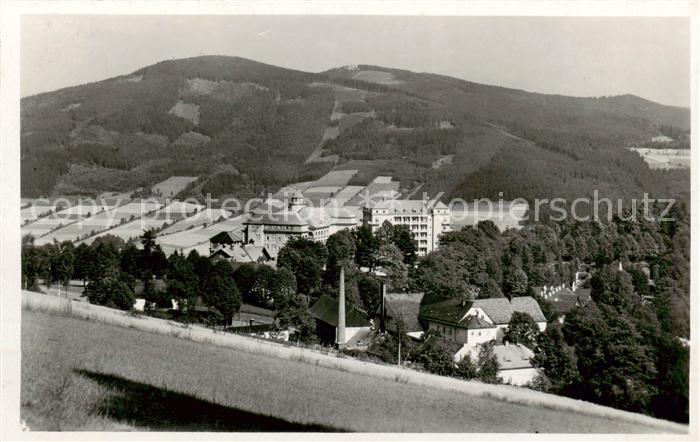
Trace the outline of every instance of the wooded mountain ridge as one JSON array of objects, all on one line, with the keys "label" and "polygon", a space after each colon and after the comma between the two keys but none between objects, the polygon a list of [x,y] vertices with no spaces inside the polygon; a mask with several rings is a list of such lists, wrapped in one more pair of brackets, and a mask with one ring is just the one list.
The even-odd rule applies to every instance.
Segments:
[{"label": "wooded mountain ridge", "polygon": [[[289,183],[314,179],[334,168],[361,170],[350,184],[366,184],[376,175],[390,175],[401,182],[401,191],[406,195],[416,190],[469,199],[482,197],[533,198],[589,196],[597,188],[601,194],[617,198],[640,197],[644,191],[659,196],[679,196],[689,190],[689,171],[650,170],[640,156],[624,147],[648,143],[654,136],[688,137],[690,109],[660,105],[631,95],[596,98],[581,98],[541,94],[475,83],[440,75],[362,65],[311,73],[282,68],[237,57],[207,56],[159,62],[126,75],[21,99],[21,196],[94,195],[104,191],[124,191],[151,185],[171,175],[201,176],[199,181],[185,191],[189,195],[233,195],[243,199],[274,190]],[[92,167],[90,179],[78,179],[69,172],[74,164]]]}]

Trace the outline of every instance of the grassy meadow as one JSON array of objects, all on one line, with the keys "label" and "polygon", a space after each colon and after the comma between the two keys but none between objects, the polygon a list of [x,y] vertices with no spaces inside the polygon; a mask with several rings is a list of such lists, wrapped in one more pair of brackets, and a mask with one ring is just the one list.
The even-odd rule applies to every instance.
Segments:
[{"label": "grassy meadow", "polygon": [[[472,395],[435,386],[414,384],[411,373],[403,369],[391,379],[360,373],[351,368],[348,359],[338,359],[335,368],[328,367],[321,358],[306,357],[304,352],[286,359],[279,349],[280,357],[244,351],[248,347],[230,348],[187,339],[195,330],[173,330],[168,334],[156,334],[141,330],[133,323],[147,318],[121,322],[127,327],[71,317],[71,310],[49,312],[40,310],[37,303],[25,304],[22,316],[22,365],[21,416],[31,430],[237,431],[481,432],[659,432],[654,427],[617,419],[581,414],[552,407],[510,403],[491,395]],[[390,367],[375,366],[371,373]],[[105,314],[101,308],[95,318]]]}]

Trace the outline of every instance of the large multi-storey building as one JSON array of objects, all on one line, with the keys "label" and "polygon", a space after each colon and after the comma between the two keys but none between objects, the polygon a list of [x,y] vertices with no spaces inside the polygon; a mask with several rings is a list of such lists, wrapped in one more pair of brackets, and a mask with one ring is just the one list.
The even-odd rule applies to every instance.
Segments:
[{"label": "large multi-storey building", "polygon": [[451,230],[451,216],[449,207],[439,201],[417,200],[402,200],[390,199],[382,201],[370,203],[363,209],[363,222],[371,227],[374,232],[387,221],[393,225],[404,225],[408,226],[416,241],[418,254],[423,256],[438,248],[440,234]]},{"label": "large multi-storey building", "polygon": [[355,214],[343,208],[315,207],[308,207],[302,194],[297,191],[290,199],[286,207],[278,202],[270,201],[250,212],[243,223],[244,238],[245,244],[263,245],[275,257],[279,251],[291,237],[304,237],[318,241],[323,242],[333,233],[346,228],[353,228],[357,226],[357,218]]}]

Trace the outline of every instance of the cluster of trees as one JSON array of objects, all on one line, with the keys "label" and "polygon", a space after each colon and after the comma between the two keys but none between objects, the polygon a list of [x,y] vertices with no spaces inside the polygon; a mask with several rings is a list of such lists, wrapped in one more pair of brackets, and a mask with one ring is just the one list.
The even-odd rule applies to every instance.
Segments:
[{"label": "cluster of trees", "polygon": [[[624,220],[631,215],[628,211],[622,217],[614,216],[612,220],[590,221],[577,221],[569,220],[562,222],[545,221],[528,225],[519,230],[511,229],[502,233],[489,221],[481,222],[475,227],[469,227],[442,235],[440,248],[421,261],[410,279],[412,285],[426,292],[426,302],[448,298],[465,297],[490,297],[531,295],[535,287],[546,285],[570,284],[574,281],[575,273],[583,263],[599,267],[621,259],[626,271],[631,273],[636,294],[653,296],[658,305],[657,309],[668,329],[679,336],[689,337],[689,211],[685,205],[678,202],[667,216],[675,218],[674,222],[658,222],[645,219],[641,209],[631,221]],[[643,271],[644,267],[648,268],[655,285],[650,285]],[[662,208],[653,206],[651,214],[658,214]]]},{"label": "cluster of trees", "polygon": [[[35,246],[31,235],[23,238],[22,255],[22,276],[24,288],[38,290],[38,280],[42,279],[46,285],[67,285],[70,280],[82,280],[85,287],[83,294],[90,302],[124,310],[131,310],[135,302],[135,290],[141,285],[147,308],[172,308],[171,298],[178,302],[180,319],[193,320],[196,313],[196,306],[199,301],[221,316],[220,320],[230,323],[234,313],[240,309],[241,298],[233,277],[233,270],[228,262],[213,262],[194,251],[185,257],[175,252],[168,258],[155,241],[155,233],[150,229],[141,236],[141,249],[132,243],[126,243],[118,237],[107,235],[99,237],[89,246],[83,243],[76,247],[70,242],[57,242],[39,247]],[[165,281],[165,288],[158,285],[157,281]]]},{"label": "cluster of trees", "polygon": [[[689,213],[686,206],[679,204],[667,216],[675,218],[672,222],[656,222],[640,216],[633,220],[619,218],[598,222],[547,222],[528,225],[521,229],[500,232],[490,221],[442,235],[440,248],[417,262],[417,266],[409,271],[409,287],[426,292],[424,304],[448,298],[463,298],[534,295],[534,287],[572,282],[579,265],[585,262],[591,269],[590,293],[592,301],[567,313],[562,325],[550,303],[542,298],[537,299],[549,321],[547,332],[540,334],[533,320],[528,315],[514,314],[504,340],[528,346],[536,353],[534,364],[541,368],[542,375],[535,384],[535,388],[620,408],[684,422],[688,420],[689,349],[679,338],[689,336]],[[455,370],[473,373],[471,361],[464,361],[461,368],[456,367],[449,354],[433,348],[409,356],[436,373],[462,377]],[[395,342],[382,345],[388,356],[394,351]],[[617,259],[622,261],[624,269],[620,269]]]},{"label": "cluster of trees", "polygon": [[463,177],[452,189],[451,196],[469,200],[485,197],[497,199],[501,196],[505,199],[524,198],[531,201],[537,198],[565,198],[570,201],[580,197],[591,196],[596,189],[602,197],[629,199],[639,198],[646,192],[659,197],[679,197],[689,190],[689,174],[687,170],[666,171],[660,170],[651,170],[640,156],[624,147],[637,140],[633,137],[617,138],[594,132],[581,131],[569,132],[549,128],[545,126],[521,125],[512,122],[502,122],[509,132],[521,137],[523,141],[509,140],[483,167]]},{"label": "cluster of trees", "polygon": [[295,277],[297,292],[308,297],[311,303],[325,292],[337,298],[340,265],[344,267],[346,299],[361,311],[374,313],[380,302],[380,281],[374,273],[380,269],[386,276],[381,277],[387,285],[387,290],[402,291],[407,288],[409,271],[416,262],[416,245],[407,226],[394,226],[386,222],[375,234],[368,225],[352,230],[343,230],[331,235],[324,244],[304,238],[292,238],[279,252],[277,260],[278,271],[288,270]]},{"label": "cluster of trees", "polygon": [[[33,236],[24,236],[22,244],[22,281],[24,289],[39,290],[39,279],[48,285],[66,286],[72,280],[83,280],[84,295],[92,303],[125,310],[132,310],[139,290],[145,300],[147,309],[172,309],[172,299],[178,303],[175,319],[185,322],[204,321],[214,324],[229,324],[243,302],[274,310],[276,322],[282,328],[295,327],[301,340],[308,343],[314,340],[315,324],[308,311],[310,299],[297,291],[297,279],[286,266],[276,269],[260,264],[245,264],[237,265],[221,260],[212,260],[193,251],[185,256],[176,251],[167,257],[155,240],[154,230],[148,230],[141,236],[141,248],[112,235],[99,236],[90,246],[83,243],[76,247],[68,241],[35,247]],[[197,306],[207,306],[206,312]],[[310,244],[321,244],[306,240]]]},{"label": "cluster of trees", "polygon": [[415,99],[407,99],[404,95],[393,93],[394,94],[372,95],[368,97],[368,103],[376,112],[377,118],[387,124],[407,128],[415,128],[428,127],[432,126],[431,116],[428,104],[426,102]]},{"label": "cluster of trees", "polygon": [[478,356],[475,361],[468,353],[459,362],[455,364],[453,356],[450,350],[440,343],[430,344],[424,345],[420,352],[415,357],[415,361],[421,363],[424,369],[435,374],[460,378],[466,380],[477,379],[483,382],[490,383],[498,383],[503,382],[498,373],[499,369],[499,363],[493,351],[494,342],[490,342],[480,346]]},{"label": "cluster of trees", "polygon": [[635,291],[631,275],[612,266],[607,266],[594,274],[591,293],[593,302],[588,305],[577,307],[567,315],[564,325],[550,324],[546,332],[537,338],[535,365],[542,367],[542,375],[538,382],[538,387],[548,391],[624,409],[682,422],[688,422],[689,364],[689,350],[676,336],[665,329],[653,304],[644,303]]},{"label": "cluster of trees", "polygon": [[386,128],[384,123],[373,119],[366,119],[361,122],[345,130],[335,139],[326,141],[324,145],[324,155],[336,154],[347,160],[374,160],[403,158],[424,169],[429,169],[433,161],[441,155],[454,154],[461,139],[462,135],[459,129],[439,129],[431,127],[408,130],[391,130]]},{"label": "cluster of trees", "polygon": [[658,131],[663,135],[667,136],[676,140],[689,139],[690,131],[688,130],[684,130],[675,126],[662,124],[658,126]]},{"label": "cluster of trees", "polygon": [[345,113],[371,112],[372,108],[366,101],[354,100],[352,101],[346,101],[342,102],[340,110]]}]

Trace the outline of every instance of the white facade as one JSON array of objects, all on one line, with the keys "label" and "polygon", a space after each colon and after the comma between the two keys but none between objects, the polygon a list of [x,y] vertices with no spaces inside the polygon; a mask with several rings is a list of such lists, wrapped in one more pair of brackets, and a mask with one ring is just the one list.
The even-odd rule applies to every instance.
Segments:
[{"label": "white facade", "polygon": [[535,380],[538,374],[538,370],[533,367],[527,367],[525,368],[520,368],[503,370],[499,370],[498,374],[504,384],[508,384],[518,386],[524,386]]},{"label": "white facade", "polygon": [[[371,331],[371,327],[367,326],[368,327],[345,327],[345,342],[341,343],[348,346],[353,347],[357,345],[359,340],[360,341],[366,340],[369,335]],[[336,342],[338,342],[337,337],[338,330],[336,326]]]},{"label": "white facade", "polygon": [[248,244],[263,245],[274,258],[291,237],[304,237],[321,242],[325,242],[329,236],[345,228],[357,226],[357,219],[355,215],[344,209],[334,209],[318,207],[308,207],[300,193],[295,193],[291,198],[287,206],[281,209],[275,208],[273,204],[267,203],[263,207],[269,210],[252,211],[244,223],[244,242]]},{"label": "white facade", "polygon": [[408,226],[416,241],[418,255],[423,256],[433,251],[438,247],[440,234],[451,230],[451,217],[449,207],[439,201],[435,202],[420,200],[401,200],[392,199],[369,205],[363,210],[363,221],[375,231],[381,227],[387,221],[393,225],[404,225]]},{"label": "white facade", "polygon": [[426,321],[428,326],[428,330],[436,331],[440,333],[442,337],[451,341],[461,343],[472,345],[476,345],[498,339],[498,327],[482,328],[468,329],[431,321]]},{"label": "white facade", "polygon": [[[503,345],[495,345],[492,350],[498,361],[499,365],[498,375],[504,384],[519,386],[523,386],[535,380],[539,372],[537,368],[532,366],[531,360],[534,356],[533,351],[521,344],[510,345],[507,344]],[[464,344],[454,355],[454,361],[458,363],[467,355],[475,362],[478,361],[480,345],[468,344]]]}]

